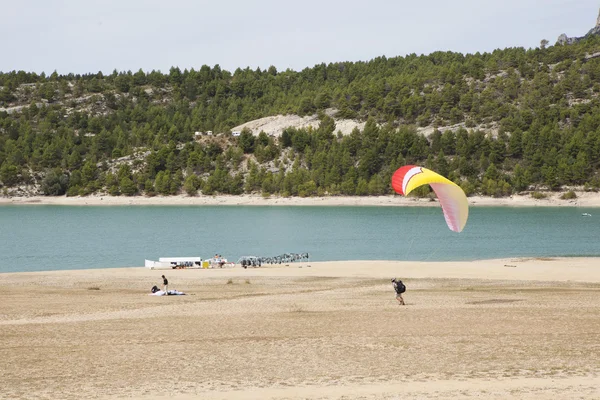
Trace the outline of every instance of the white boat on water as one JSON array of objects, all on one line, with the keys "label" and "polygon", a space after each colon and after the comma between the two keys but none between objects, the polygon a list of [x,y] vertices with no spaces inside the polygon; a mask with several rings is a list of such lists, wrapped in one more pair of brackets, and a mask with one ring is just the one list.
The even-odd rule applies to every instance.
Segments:
[{"label": "white boat on water", "polygon": [[589,217],[591,217],[591,214],[589,213],[582,213],[582,216]]},{"label": "white boat on water", "polygon": [[151,269],[172,269],[195,268],[197,269],[202,268],[202,261],[203,261],[201,257],[162,257],[157,261],[149,260],[145,259],[145,267]]},{"label": "white boat on water", "polygon": [[232,267],[236,264],[230,263],[227,259],[220,257],[215,257],[207,259],[203,259],[200,257],[162,257],[157,261],[145,259],[145,267],[151,269],[191,269]]}]

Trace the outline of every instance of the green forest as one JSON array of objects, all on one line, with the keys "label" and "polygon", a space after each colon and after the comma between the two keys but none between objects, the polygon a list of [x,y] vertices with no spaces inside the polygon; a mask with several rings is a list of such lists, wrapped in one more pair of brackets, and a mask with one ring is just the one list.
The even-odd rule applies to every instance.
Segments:
[{"label": "green forest", "polygon": [[[0,196],[35,194],[81,196],[97,193],[123,196],[244,194],[249,193],[284,196],[391,195],[390,177],[401,165],[414,164],[429,167],[459,184],[468,195],[508,196],[514,193],[578,189],[597,191],[600,187],[600,55],[600,37],[590,37],[579,43],[530,49],[508,48],[487,53],[465,54],[446,52],[390,58],[381,57],[365,62],[341,62],[317,65],[303,70],[251,69],[223,70],[217,65],[187,70],[121,72],[59,75],[18,71],[0,72]],[[234,137],[230,129],[248,121],[277,114],[319,115],[318,129],[287,128],[280,137],[245,130]],[[363,129],[344,136],[336,130],[336,119],[367,121]],[[422,127],[431,127],[427,136],[419,132]],[[428,197],[427,188],[415,194]],[[194,135],[211,130],[213,135]]]}]

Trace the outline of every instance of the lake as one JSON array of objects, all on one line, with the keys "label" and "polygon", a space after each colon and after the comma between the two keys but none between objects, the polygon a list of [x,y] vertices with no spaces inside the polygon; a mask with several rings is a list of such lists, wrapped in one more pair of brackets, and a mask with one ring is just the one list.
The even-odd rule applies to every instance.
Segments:
[{"label": "lake", "polygon": [[[233,262],[242,256],[273,256],[285,253],[310,253],[310,261],[355,260],[407,260],[432,261],[468,260],[513,257],[600,256],[600,214],[595,209],[559,207],[471,207],[469,220],[463,232],[455,233],[447,229],[440,207],[224,206],[112,206],[108,207],[31,205],[0,205],[0,272],[9,272],[143,266],[145,258],[156,260],[160,257],[191,256],[209,258],[218,253]],[[581,216],[585,212],[591,213],[591,217]]]}]

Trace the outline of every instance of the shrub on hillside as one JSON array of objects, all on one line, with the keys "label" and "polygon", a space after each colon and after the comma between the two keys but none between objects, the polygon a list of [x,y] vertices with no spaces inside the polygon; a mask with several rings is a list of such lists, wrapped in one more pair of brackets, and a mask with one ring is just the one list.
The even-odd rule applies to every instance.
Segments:
[{"label": "shrub on hillside", "polygon": [[567,192],[563,193],[560,197],[560,199],[565,200],[569,200],[578,198],[575,192],[571,190],[570,190]]},{"label": "shrub on hillside", "polygon": [[531,197],[533,197],[535,199],[545,199],[549,196],[547,194],[540,192],[539,192],[536,191],[531,193]]}]

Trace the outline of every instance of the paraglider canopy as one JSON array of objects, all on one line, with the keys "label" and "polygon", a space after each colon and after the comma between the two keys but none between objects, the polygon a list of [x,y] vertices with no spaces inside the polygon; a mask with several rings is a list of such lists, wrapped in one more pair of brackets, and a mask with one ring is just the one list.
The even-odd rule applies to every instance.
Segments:
[{"label": "paraglider canopy", "polygon": [[461,232],[466,224],[468,217],[468,200],[463,190],[453,182],[446,178],[426,168],[413,165],[409,165],[399,168],[392,177],[392,187],[396,192],[405,196],[418,187],[427,184],[431,186],[439,200],[447,224],[450,230],[457,232]]}]

